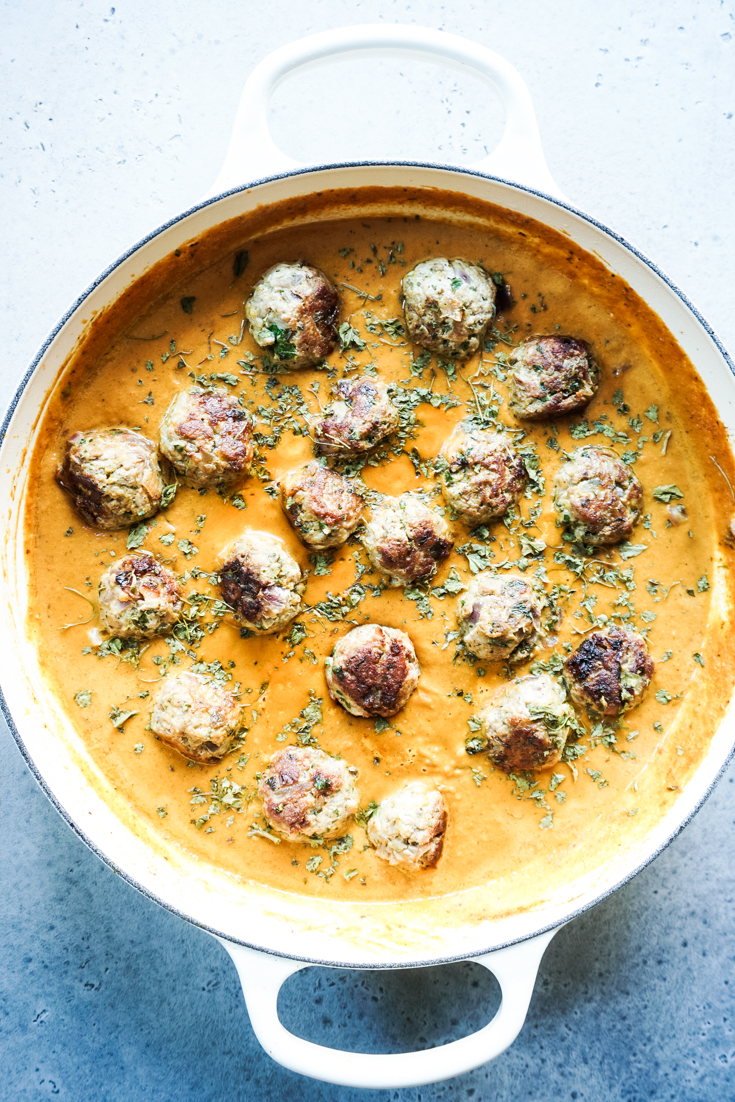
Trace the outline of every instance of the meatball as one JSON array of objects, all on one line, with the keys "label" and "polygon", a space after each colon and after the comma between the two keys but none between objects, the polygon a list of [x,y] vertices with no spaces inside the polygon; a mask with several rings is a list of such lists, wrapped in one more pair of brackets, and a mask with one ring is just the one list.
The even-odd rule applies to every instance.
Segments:
[{"label": "meatball", "polygon": [[103,628],[112,635],[123,638],[147,639],[166,631],[178,620],[183,607],[183,598],[175,575],[159,563],[149,551],[134,551],[111,564],[102,576],[99,585],[99,613]]},{"label": "meatball", "polygon": [[73,496],[75,506],[85,521],[94,527],[104,530],[120,529],[152,517],[160,508],[164,486],[155,445],[143,435],[123,427],[76,432],[67,441],[63,463],[57,472],[58,482]]},{"label": "meatball", "polygon": [[388,498],[372,511],[372,516],[366,527],[363,539],[369,557],[374,566],[388,578],[390,585],[398,586],[429,579],[436,573],[438,566],[451,552],[453,545],[448,526],[442,517],[422,503],[420,499],[408,492],[397,498]]},{"label": "meatball", "polygon": [[492,279],[478,266],[462,259],[435,258],[421,262],[403,277],[404,313],[408,331],[412,340],[425,348],[460,359],[466,359],[478,351],[488,327],[495,317],[496,288]]},{"label": "meatball", "polygon": [[592,545],[614,544],[629,537],[642,512],[643,490],[637,477],[612,449],[591,445],[577,449],[556,475],[554,488],[554,504],[561,521],[567,527],[573,540]]},{"label": "meatball", "polygon": [[253,337],[258,345],[266,349],[277,362],[296,368],[311,366],[321,361],[333,351],[338,342],[336,324],[339,307],[339,298],[336,290],[323,272],[303,262],[293,264],[281,263],[269,269],[255,286],[245,308],[246,317]]},{"label": "meatball", "polygon": [[472,432],[459,431],[445,445],[442,451],[445,462],[443,493],[446,501],[456,516],[468,524],[479,524],[503,515],[519,499],[526,481],[526,469],[522,458],[504,434],[488,429]]},{"label": "meatball", "polygon": [[619,715],[640,703],[651,681],[655,666],[642,636],[631,628],[614,626],[590,633],[564,663],[564,674],[571,696],[578,705],[588,707],[604,715]]},{"label": "meatball", "polygon": [[394,431],[400,423],[399,412],[391,400],[388,387],[378,380],[368,376],[351,379],[344,379],[337,383],[333,392],[333,400],[314,425],[314,436],[321,454],[356,455],[368,452]]},{"label": "meatball", "polygon": [[159,739],[190,760],[205,763],[218,761],[228,752],[239,729],[241,706],[233,694],[223,684],[192,672],[186,671],[165,679],[154,700],[149,727]]},{"label": "meatball", "polygon": [[371,624],[366,624],[354,628],[336,644],[332,657],[324,660],[329,695],[353,715],[364,717],[391,717],[402,709],[417,686],[420,674],[418,662],[410,637],[400,630]]},{"label": "meatball", "polygon": [[406,783],[399,791],[383,800],[368,822],[367,834],[378,855],[391,864],[411,868],[425,868],[435,866],[441,856],[447,822],[447,811],[442,794],[437,789],[430,789],[420,781]]},{"label": "meatball", "polygon": [[296,616],[301,606],[301,595],[305,586],[299,566],[284,547],[282,540],[267,533],[248,530],[224,549],[220,556],[219,585],[223,600],[229,605],[238,621],[254,632],[265,634],[277,631]]},{"label": "meatball", "polygon": [[258,792],[263,802],[264,815],[275,830],[289,838],[316,837],[328,838],[340,834],[359,805],[358,791],[352,774],[357,772],[340,759],[332,757],[318,748],[289,746],[274,754],[258,785]]},{"label": "meatball", "polygon": [[467,650],[478,658],[483,660],[519,662],[530,656],[536,645],[540,628],[541,604],[535,592],[526,580],[516,575],[493,575],[489,570],[476,575],[458,601],[457,617],[461,640]]},{"label": "meatball", "polygon": [[160,451],[169,461],[185,484],[199,488],[233,483],[248,473],[253,454],[252,432],[253,424],[249,415],[238,403],[237,399],[222,388],[206,392],[197,386],[188,391],[179,393],[167,410],[160,427]]},{"label": "meatball", "polygon": [[500,690],[482,714],[484,743],[490,758],[497,767],[508,774],[540,769],[554,765],[559,761],[568,736],[578,725],[573,709],[567,702],[564,690],[547,673],[523,677]]},{"label": "meatball", "polygon": [[316,461],[312,461],[304,466],[289,472],[280,481],[281,505],[286,515],[305,545],[318,550],[341,546],[360,523],[364,500],[354,491],[351,483],[338,473]]},{"label": "meatball", "polygon": [[594,396],[599,385],[600,371],[586,342],[570,337],[553,335],[529,337],[515,348],[509,358],[510,407],[519,419],[540,420],[561,416],[582,409]]}]

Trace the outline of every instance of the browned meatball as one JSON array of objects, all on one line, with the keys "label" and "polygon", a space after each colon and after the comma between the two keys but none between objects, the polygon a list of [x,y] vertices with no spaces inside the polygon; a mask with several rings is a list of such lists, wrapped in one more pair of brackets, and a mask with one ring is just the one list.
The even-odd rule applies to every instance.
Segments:
[{"label": "browned meatball", "polygon": [[289,472],[281,478],[280,487],[281,504],[286,515],[303,542],[307,546],[318,550],[340,546],[359,525],[363,507],[363,500],[353,489],[352,484],[340,474],[316,461],[312,461],[304,466]]},{"label": "browned meatball", "polygon": [[258,788],[266,818],[277,831],[288,838],[311,837],[317,836],[327,838],[340,834],[359,805],[358,791],[354,779],[357,770],[351,768],[344,760],[332,757],[319,748],[290,746],[275,753],[259,781]]},{"label": "browned meatball", "polygon": [[483,571],[475,576],[457,601],[457,622],[463,644],[470,653],[483,660],[517,662],[525,660],[532,654],[538,642],[541,625],[541,601],[527,580],[517,575],[495,575],[490,571]]},{"label": "browned meatball", "polygon": [[164,416],[160,429],[160,450],[172,465],[185,484],[198,488],[234,483],[248,473],[253,454],[252,431],[252,419],[234,397],[221,388],[213,391],[206,391],[194,386],[187,392],[179,393]]},{"label": "browned meatball", "polygon": [[588,445],[578,449],[557,473],[554,488],[554,504],[560,519],[568,528],[573,539],[587,544],[604,545],[616,543],[629,537],[642,512],[643,494],[642,486],[633,472],[611,448]]},{"label": "browned meatball", "polygon": [[600,375],[599,368],[586,342],[570,337],[553,335],[529,337],[515,348],[509,357],[510,407],[519,419],[540,420],[557,417],[577,411],[587,405],[597,391]]},{"label": "browned meatball", "polygon": [[365,453],[375,447],[398,427],[400,419],[398,410],[391,401],[388,387],[378,380],[366,376],[353,379],[343,379],[335,385],[333,401],[314,425],[314,436],[321,454],[354,455]]},{"label": "browned meatball", "polygon": [[220,760],[229,750],[238,731],[242,708],[236,697],[221,683],[190,671],[184,671],[172,677],[165,678],[154,699],[150,722],[151,729],[158,738],[192,761],[210,763]]},{"label": "browned meatball", "polygon": [[365,624],[353,629],[336,644],[332,657],[324,661],[329,694],[351,714],[364,717],[380,716],[385,717],[393,716],[403,708],[418,683],[420,672],[417,658],[410,637],[400,630],[371,624]]},{"label": "browned meatball", "polygon": [[492,279],[480,266],[459,258],[433,258],[419,263],[403,277],[404,314],[408,331],[412,340],[428,349],[464,360],[476,353],[482,344],[487,329],[495,317],[496,287]]},{"label": "browned meatball", "polygon": [[76,508],[87,523],[99,529],[114,530],[134,524],[153,516],[161,507],[163,483],[155,445],[143,435],[123,427],[76,432],[68,440],[62,465],[56,473],[60,485],[72,495]]},{"label": "browned meatball", "polygon": [[263,634],[277,631],[296,616],[301,606],[301,596],[305,584],[299,566],[285,548],[282,540],[267,533],[249,530],[227,546],[220,555],[219,583],[223,599],[232,609],[237,620],[253,631]]},{"label": "browned meatball", "polygon": [[[506,773],[515,773],[551,767],[559,761],[568,736],[576,725],[576,718],[563,690],[546,672],[538,675],[521,678],[500,690],[482,714],[484,747],[493,763]],[[478,746],[468,752],[478,752],[482,747]],[[472,744],[482,741],[473,739]]]},{"label": "browned meatball", "polygon": [[446,501],[456,515],[468,524],[480,524],[505,514],[509,507],[519,499],[526,481],[526,470],[523,460],[504,434],[489,430],[478,430],[473,432],[460,431],[447,442],[442,451],[447,466],[444,472],[443,493]]},{"label": "browned meatball", "polygon": [[565,662],[564,673],[571,696],[578,705],[587,706],[604,715],[619,715],[640,703],[650,683],[654,670],[654,664],[643,637],[633,629],[614,626],[590,633]]},{"label": "browned meatball", "polygon": [[452,550],[453,544],[447,524],[439,514],[425,505],[413,494],[407,493],[396,499],[387,498],[373,510],[371,518],[366,526],[363,540],[370,559],[376,568],[389,579],[391,585],[398,586],[429,579],[436,573],[439,564],[445,560]]},{"label": "browned meatball", "polygon": [[246,315],[252,335],[257,343],[268,351],[277,361],[294,368],[310,366],[321,361],[333,351],[339,341],[336,326],[339,307],[339,298],[336,290],[323,272],[303,262],[292,264],[280,263],[268,270],[256,285],[246,306]]},{"label": "browned meatball", "polygon": [[183,608],[183,600],[180,588],[173,573],[157,561],[149,551],[134,551],[113,562],[101,577],[99,588],[99,607],[101,624],[111,635],[123,638],[147,639],[165,631],[177,621]]}]

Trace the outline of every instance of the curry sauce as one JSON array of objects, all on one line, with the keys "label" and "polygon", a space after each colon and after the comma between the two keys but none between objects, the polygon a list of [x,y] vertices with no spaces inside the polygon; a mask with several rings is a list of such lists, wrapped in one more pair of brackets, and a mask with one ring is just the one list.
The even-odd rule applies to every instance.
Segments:
[{"label": "curry sauce", "polygon": [[[219,227],[208,239],[185,244],[89,328],[88,337],[70,359],[49,405],[37,444],[26,514],[32,585],[30,625],[48,676],[96,764],[133,813],[157,827],[161,840],[235,875],[285,891],[364,901],[412,899],[493,883],[501,911],[601,862],[622,840],[641,835],[670,806],[706,750],[708,734],[694,714],[706,712],[712,728],[725,707],[732,651],[728,614],[733,465],[723,428],[693,366],[659,319],[626,284],[555,231],[488,205],[463,211],[461,197],[410,193],[322,196],[312,210],[265,212]],[[367,372],[395,385],[402,420],[398,433],[353,471],[374,495],[424,491],[433,507],[444,506],[432,461],[461,420],[506,425],[527,458],[530,483],[516,510],[475,532],[452,520],[454,551],[427,588],[383,589],[357,537],[332,553],[314,554],[302,545],[280,509],[276,485],[282,474],[314,457],[307,418],[327,403],[333,381]],[[54,478],[67,436],[78,430],[126,424],[154,440],[172,398],[194,384],[226,387],[256,419],[257,456],[252,475],[225,495],[179,486],[171,504],[135,530],[106,533],[87,528]],[[580,716],[588,731],[571,763],[512,779],[465,748],[490,697],[511,677],[544,667],[552,672],[594,625],[625,622],[644,633],[657,667],[646,699],[616,723]],[[362,808],[416,779],[440,786],[450,813],[444,851],[437,868],[406,874],[377,859],[358,820],[339,844],[278,841],[268,830],[255,791],[257,775],[277,748],[309,740],[356,766]],[[412,266],[431,256],[466,257],[508,283],[513,305],[503,304],[482,352],[463,363],[449,363],[410,344],[401,318],[400,280]],[[254,284],[271,265],[300,258],[323,270],[340,291],[343,346],[319,370],[277,371],[247,331],[243,306]],[[584,442],[614,447],[644,484],[644,516],[628,542],[585,556],[563,539],[550,498],[554,477],[565,457]],[[469,660],[457,645],[456,596],[479,569],[510,569],[543,586],[549,600],[546,634],[534,658],[512,671]],[[300,615],[279,634],[250,638],[219,603],[214,576],[219,551],[247,527],[278,535],[309,577]],[[389,722],[353,717],[328,697],[323,662],[348,629],[369,621],[403,629],[413,641],[421,668],[420,684],[404,709]],[[159,679],[192,666],[237,688],[244,706],[242,744],[215,766],[189,763],[154,738],[146,725]],[[512,345],[534,333],[560,333],[589,341],[602,370],[601,388],[583,413],[551,422],[519,422],[508,409],[506,360]],[[127,544],[150,550],[184,579],[187,611],[179,633],[138,647],[101,637],[96,612],[98,578]]]}]

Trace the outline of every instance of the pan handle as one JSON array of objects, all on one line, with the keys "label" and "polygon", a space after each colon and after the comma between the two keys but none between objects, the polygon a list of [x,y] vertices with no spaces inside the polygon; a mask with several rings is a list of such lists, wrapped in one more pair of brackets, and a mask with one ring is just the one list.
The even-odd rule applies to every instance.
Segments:
[{"label": "pan handle", "polygon": [[488,157],[468,167],[472,170],[499,176],[539,190],[558,198],[563,198],[546,165],[530,93],[518,71],[505,59],[486,47],[449,33],[413,25],[391,24],[369,24],[336,29],[309,36],[277,49],[258,64],[246,82],[239,105],[228,151],[221,172],[206,199],[249,182],[307,167],[284,155],[274,143],[268,130],[268,104],[274,89],[292,70],[316,67],[334,56],[348,53],[364,57],[411,56],[435,61],[440,58],[450,67],[460,71],[473,70],[500,96],[506,115],[505,129],[499,145]]},{"label": "pan handle", "polygon": [[501,986],[502,998],[500,1009],[489,1023],[471,1035],[436,1048],[401,1054],[372,1054],[344,1052],[301,1039],[284,1028],[278,1017],[277,1002],[279,990],[287,978],[310,964],[270,955],[218,938],[235,963],[240,977],[252,1027],[262,1047],[274,1060],[294,1072],[337,1085],[366,1089],[398,1089],[429,1084],[464,1074],[497,1057],[511,1045],[523,1026],[541,959],[558,928],[507,948],[469,959],[484,966],[494,974]]}]

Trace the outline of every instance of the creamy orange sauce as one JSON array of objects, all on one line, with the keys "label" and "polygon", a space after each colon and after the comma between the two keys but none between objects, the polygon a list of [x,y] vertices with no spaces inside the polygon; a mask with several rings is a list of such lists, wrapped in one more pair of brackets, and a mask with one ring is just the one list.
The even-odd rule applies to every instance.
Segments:
[{"label": "creamy orange sauce", "polygon": [[[594,868],[619,846],[644,833],[673,801],[700,760],[729,693],[729,611],[712,613],[713,594],[722,586],[721,608],[731,607],[730,550],[722,540],[733,506],[728,484],[709,456],[735,481],[727,439],[693,367],[659,320],[626,285],[552,231],[489,206],[472,208],[461,223],[441,218],[460,198],[423,195],[420,219],[404,195],[357,198],[367,213],[351,219],[345,206],[330,220],[328,196],[301,225],[278,229],[278,214],[242,219],[171,258],[90,329],[89,341],[73,356],[49,406],[38,445],[26,518],[33,591],[29,620],[49,678],[99,768],[135,814],[158,826],[162,846],[176,845],[205,862],[271,887],[347,900],[392,900],[444,894],[481,884],[497,884],[497,907],[505,912],[545,897],[557,883]],[[279,535],[309,577],[301,616],[307,638],[293,647],[287,633],[245,640],[229,616],[192,653],[197,662],[219,661],[241,688],[247,734],[243,748],[214,766],[190,765],[145,730],[167,643],[154,640],[135,664],[97,655],[88,633],[98,622],[65,627],[90,615],[101,571],[125,552],[127,532],[100,533],[85,526],[53,477],[65,440],[75,430],[125,424],[153,438],[172,397],[204,371],[232,374],[249,410],[276,406],[283,387],[296,385],[312,413],[329,398],[330,381],[374,363],[380,378],[458,399],[456,408],[418,406],[415,436],[405,446],[433,458],[459,421],[475,409],[475,395],[502,398],[498,418],[536,445],[547,491],[521,500],[521,515],[542,504],[535,528],[492,524],[494,564],[521,557],[520,534],[547,542],[542,559],[528,559],[527,578],[543,563],[549,583],[571,587],[560,625],[535,657],[543,661],[581,640],[593,616],[624,611],[621,600],[632,602],[634,626],[646,629],[657,672],[644,703],[623,717],[615,750],[597,744],[571,768],[557,766],[565,781],[549,792],[550,771],[536,775],[543,797],[521,792],[484,757],[465,754],[468,725],[504,681],[503,670],[454,659],[455,597],[431,598],[431,619],[398,588],[365,598],[338,623],[309,609],[356,582],[356,564],[368,561],[354,541],[336,552],[329,576],[317,576],[308,554],[266,488],[287,470],[313,456],[309,439],[286,430],[275,449],[260,448],[264,479],[253,475],[238,489],[247,507],[181,487],[172,506],[152,520],[143,544],[183,576],[194,567],[213,572],[219,551],[247,526]],[[437,869],[408,876],[376,858],[360,825],[351,825],[352,845],[327,881],[330,855],[305,843],[271,842],[251,830],[264,825],[257,796],[229,817],[225,810],[194,826],[211,804],[191,803],[194,788],[208,795],[212,778],[230,777],[252,796],[258,772],[281,743],[275,737],[308,704],[310,692],[322,699],[323,721],[312,730],[322,748],[358,766],[361,804],[379,800],[408,780],[423,779],[441,786],[450,812],[444,854]],[[411,375],[411,358],[422,352],[376,323],[401,316],[399,296],[401,274],[428,256],[463,256],[505,276],[516,302],[495,324],[513,343],[534,332],[578,335],[591,343],[603,370],[600,390],[584,414],[549,424],[521,424],[509,413],[498,353],[509,350],[503,341],[459,367],[451,380],[433,356],[421,379]],[[599,552],[605,566],[633,570],[634,588],[584,584],[553,558],[561,543],[551,500],[552,481],[564,455],[585,441],[638,452],[634,469],[645,489],[645,518],[631,540],[646,550],[624,562],[617,548]],[[303,258],[326,272],[343,295],[340,321],[349,320],[367,343],[364,350],[330,355],[329,372],[304,370],[282,375],[269,396],[257,346],[243,327],[243,302],[269,265]],[[338,638],[367,619],[404,629],[414,642],[422,672],[419,688],[387,730],[377,734],[374,721],[350,716],[327,696],[323,663]],[[366,485],[387,494],[437,487],[403,454],[362,470]],[[456,549],[432,583],[439,587],[453,569],[468,583],[467,529],[452,521]],[[679,527],[667,526],[667,505],[652,498],[655,486],[678,485],[689,519]],[[569,424],[604,419],[628,444],[597,434],[574,440]],[[114,706],[139,713],[117,730],[108,716]],[[183,592],[218,593],[205,579],[187,578]],[[250,261],[240,278],[233,277],[233,255],[247,249]],[[369,211],[378,198],[395,212],[390,217]],[[189,560],[177,548],[184,539],[199,549]],[[81,709],[73,697],[89,689],[92,705]],[[628,412],[620,412],[612,398],[621,388]],[[195,297],[191,314],[182,310],[183,296]],[[318,869],[305,867],[313,856],[323,857]],[[375,296],[367,300],[344,283]],[[193,661],[184,651],[180,669]],[[375,572],[359,580],[378,583]]]}]

